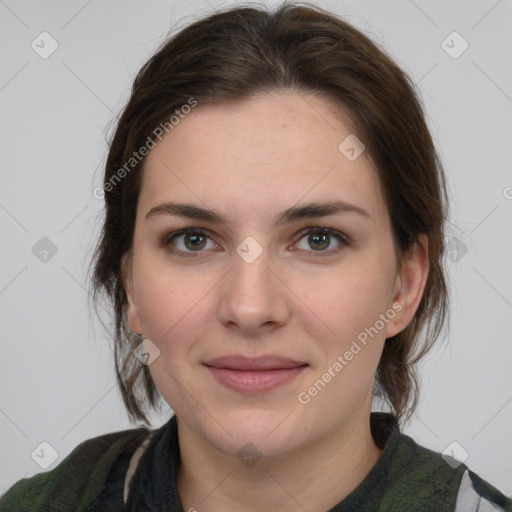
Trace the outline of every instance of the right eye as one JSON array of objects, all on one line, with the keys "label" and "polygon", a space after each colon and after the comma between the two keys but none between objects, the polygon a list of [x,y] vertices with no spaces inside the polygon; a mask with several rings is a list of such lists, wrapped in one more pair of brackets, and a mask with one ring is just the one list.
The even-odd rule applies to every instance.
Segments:
[{"label": "right eye", "polygon": [[207,245],[209,239],[215,247],[216,245],[202,228],[185,228],[166,234],[161,241],[161,245],[169,248],[174,253],[188,257],[197,257],[203,250]]}]

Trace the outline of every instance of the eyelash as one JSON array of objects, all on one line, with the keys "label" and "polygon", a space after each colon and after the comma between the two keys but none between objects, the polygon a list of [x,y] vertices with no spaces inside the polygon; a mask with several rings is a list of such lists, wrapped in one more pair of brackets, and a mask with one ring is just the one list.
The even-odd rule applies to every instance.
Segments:
[{"label": "eyelash", "polygon": [[[332,250],[316,251],[313,250],[309,251],[309,257],[324,257],[339,253],[345,246],[351,245],[348,236],[332,228],[325,226],[316,226],[314,227],[309,227],[302,231],[297,242],[301,240],[306,236],[312,234],[326,234],[336,239],[341,245],[337,248]],[[190,227],[171,232],[165,235],[159,244],[164,247],[169,247],[174,239],[182,235],[191,234],[197,234],[211,238],[207,231],[199,228]],[[199,257],[203,251],[193,251],[187,252],[172,248],[171,252],[188,257]]]}]

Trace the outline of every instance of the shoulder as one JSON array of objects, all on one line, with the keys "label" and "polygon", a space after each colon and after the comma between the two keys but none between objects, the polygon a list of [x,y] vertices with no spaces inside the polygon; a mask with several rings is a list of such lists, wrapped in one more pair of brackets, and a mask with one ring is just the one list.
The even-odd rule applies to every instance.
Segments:
[{"label": "shoulder", "polygon": [[458,491],[456,507],[455,512],[475,511],[478,512],[488,512],[501,511],[512,512],[512,498],[508,498],[497,489],[470,470],[466,468],[463,474]]},{"label": "shoulder", "polygon": [[115,489],[122,500],[122,489],[124,485],[124,478],[130,457],[150,431],[145,427],[105,434],[82,442],[54,469],[16,482],[0,500],[0,512],[15,511],[21,512],[26,511],[75,510],[87,510],[87,504],[94,502],[102,493],[112,493]]},{"label": "shoulder", "polygon": [[470,470],[467,466],[452,458],[417,444],[413,439],[406,435],[401,434],[396,450],[390,476],[392,482],[384,496],[382,510],[395,510],[398,503],[406,508],[403,510],[428,511],[432,510],[462,512],[487,512],[501,511],[512,512],[512,500],[504,495],[497,489]]}]

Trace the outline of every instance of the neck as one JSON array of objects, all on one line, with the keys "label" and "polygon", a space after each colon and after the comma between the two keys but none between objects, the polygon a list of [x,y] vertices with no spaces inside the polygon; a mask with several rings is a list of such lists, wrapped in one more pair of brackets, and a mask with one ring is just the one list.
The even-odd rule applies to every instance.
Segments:
[{"label": "neck", "polygon": [[354,418],[348,423],[333,430],[316,442],[303,446],[283,456],[257,460],[251,467],[245,465],[236,457],[229,456],[219,451],[194,431],[178,420],[178,426],[181,460],[177,481],[177,487],[184,510],[197,510],[201,512],[212,512],[230,510],[250,510],[255,512],[272,510],[289,511],[303,510],[323,512],[335,506],[353,491],[366,477],[379,458],[381,451],[375,444],[371,435],[368,410],[365,416]]}]

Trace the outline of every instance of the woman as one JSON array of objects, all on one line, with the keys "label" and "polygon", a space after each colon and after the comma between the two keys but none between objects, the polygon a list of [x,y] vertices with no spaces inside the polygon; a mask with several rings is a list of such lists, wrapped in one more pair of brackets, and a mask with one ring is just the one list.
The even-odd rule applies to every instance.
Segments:
[{"label": "woman", "polygon": [[[459,462],[422,447],[398,430],[417,405],[416,365],[438,337],[447,315],[448,294],[442,262],[446,199],[444,177],[414,89],[405,73],[366,37],[344,21],[318,8],[285,5],[271,12],[254,8],[236,8],[219,12],[192,24],[167,41],[139,72],[111,142],[104,177],[106,216],[95,257],[93,283],[96,298],[105,291],[115,310],[116,372],[129,417],[149,423],[146,414],[161,395],[176,414],[157,430],[141,428],[100,436],[82,443],[52,471],[16,483],[0,502],[0,510],[263,511],[427,511],[512,510],[512,501]],[[391,412],[370,412],[374,397],[387,401]]]}]

